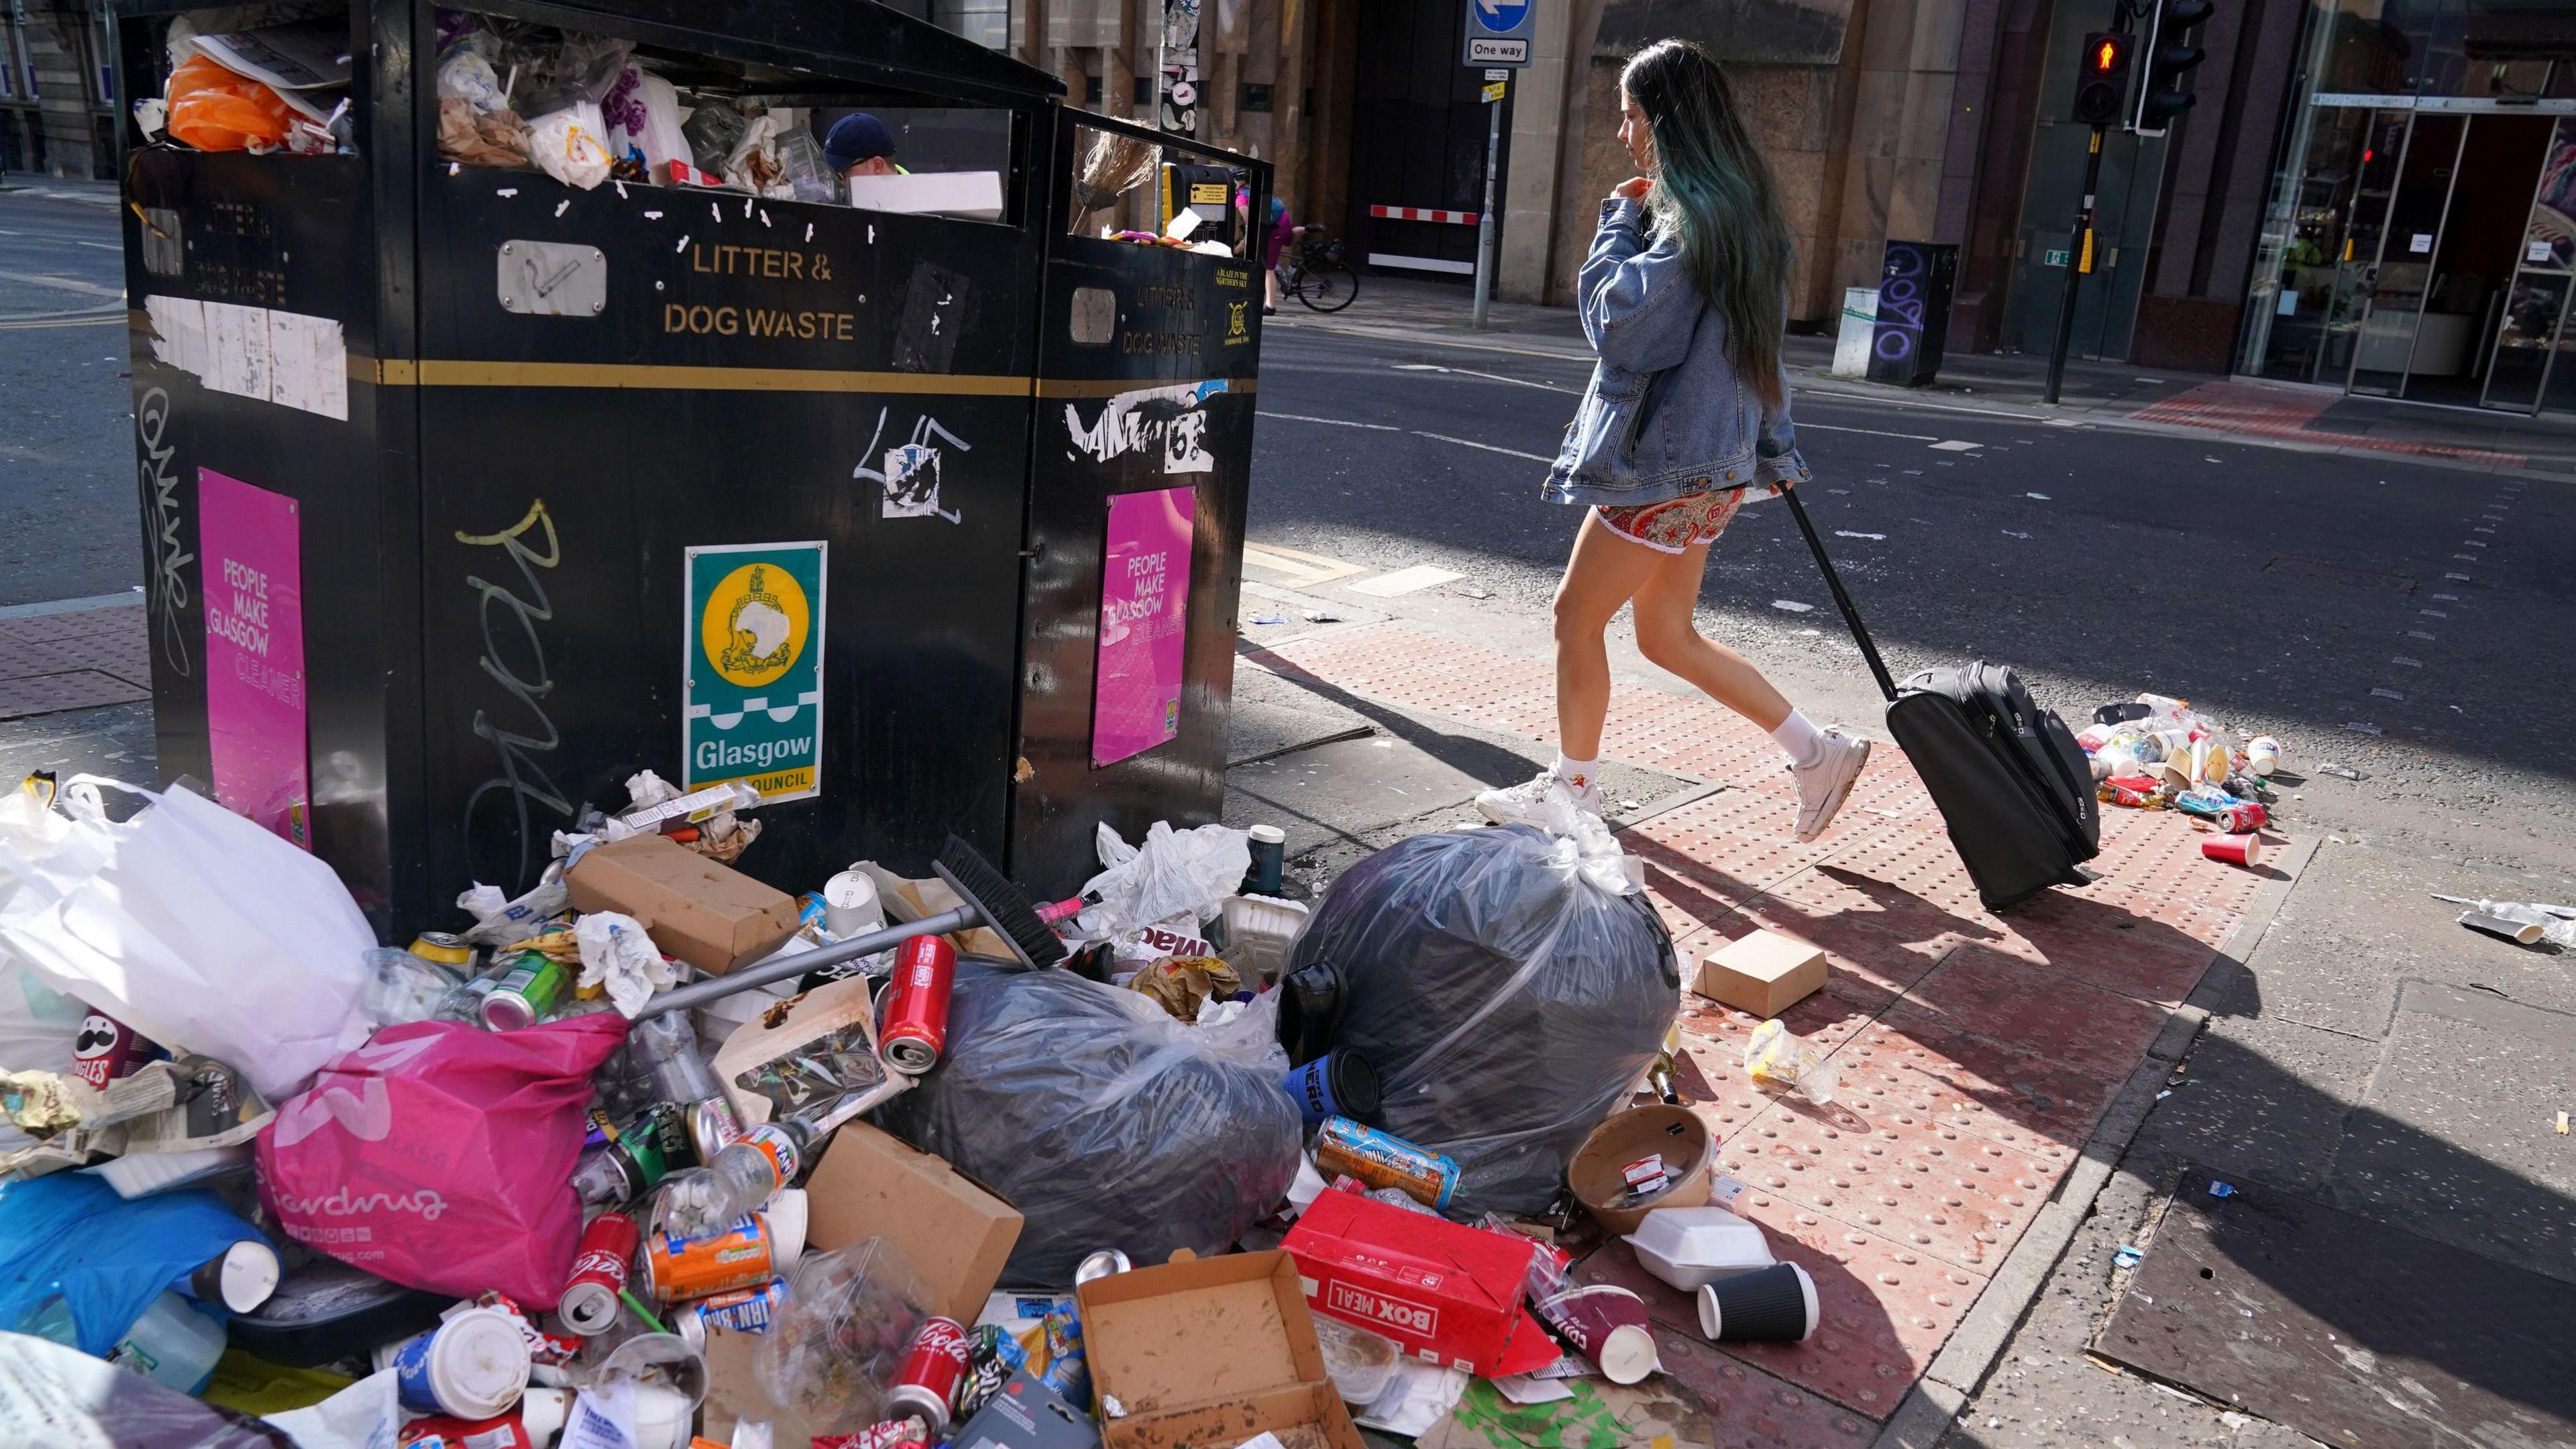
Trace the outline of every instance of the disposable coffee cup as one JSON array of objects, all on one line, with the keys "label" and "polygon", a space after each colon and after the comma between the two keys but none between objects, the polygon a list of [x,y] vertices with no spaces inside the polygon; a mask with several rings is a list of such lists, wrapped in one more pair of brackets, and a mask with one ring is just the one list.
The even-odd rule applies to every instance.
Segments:
[{"label": "disposable coffee cup", "polygon": [[1801,1342],[1813,1335],[1821,1319],[1814,1281],[1803,1267],[1795,1263],[1779,1263],[1774,1266],[1710,1283],[1699,1290],[1698,1306],[1702,1331],[1713,1342]]},{"label": "disposable coffee cup", "polygon": [[2538,944],[2545,937],[2545,928],[2538,923],[2516,921],[2471,911],[2459,916],[2459,924],[2527,946]]},{"label": "disposable coffee cup", "polygon": [[281,1278],[281,1266],[277,1253],[265,1242],[246,1240],[234,1244],[221,1255],[202,1265],[189,1276],[184,1292],[201,1302],[219,1304],[235,1313],[247,1313],[257,1308],[273,1294]]},{"label": "disposable coffee cup", "polygon": [[1374,1117],[1382,1101],[1379,1074],[1368,1058],[1344,1047],[1291,1070],[1282,1085],[1297,1102],[1306,1124],[1312,1128],[1337,1115],[1365,1122]]},{"label": "disposable coffee cup", "polygon": [[468,1420],[483,1420],[501,1416],[526,1391],[532,1366],[529,1349],[517,1318],[497,1309],[477,1308],[456,1313],[428,1332],[377,1350],[375,1368],[396,1371],[399,1401],[410,1409]]},{"label": "disposable coffee cup", "polygon": [[2283,755],[2282,745],[2275,737],[2259,736],[2250,741],[2247,746],[2247,753],[2252,771],[2256,776],[2267,777],[2278,769]]},{"label": "disposable coffee cup", "polygon": [[636,1449],[686,1449],[692,1438],[693,1406],[687,1394],[660,1384],[638,1381],[633,1388],[633,1442]]},{"label": "disposable coffee cup", "polygon": [[2263,852],[2259,836],[2251,833],[2206,836],[2202,843],[2203,854],[2208,859],[2250,868],[2261,867]]},{"label": "disposable coffee cup", "polygon": [[1282,890],[1285,834],[1281,828],[1264,824],[1250,826],[1247,832],[1252,864],[1241,885],[1241,893],[1275,896]]},{"label": "disposable coffee cup", "polygon": [[529,1449],[548,1449],[559,1435],[568,1420],[575,1393],[572,1389],[532,1387],[526,1391],[519,1403],[516,1416],[525,1432]]},{"label": "disposable coffee cup", "polygon": [[1535,1305],[1539,1316],[1560,1333],[1613,1382],[1621,1385],[1638,1383],[1658,1368],[1658,1355],[1643,1300],[1632,1291],[1610,1285],[1592,1285],[1545,1297]]},{"label": "disposable coffee cup", "polygon": [[822,890],[825,929],[835,937],[843,939],[882,928],[885,923],[882,907],[874,881],[865,872],[850,870],[831,876]]}]

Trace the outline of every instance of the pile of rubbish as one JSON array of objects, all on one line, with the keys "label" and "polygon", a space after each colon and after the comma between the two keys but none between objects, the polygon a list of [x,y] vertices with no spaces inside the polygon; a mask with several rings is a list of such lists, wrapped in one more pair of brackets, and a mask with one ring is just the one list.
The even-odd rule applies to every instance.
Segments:
[{"label": "pile of rubbish", "polygon": [[2251,736],[2239,747],[2230,745],[2216,724],[2190,709],[2189,701],[2143,692],[2135,700],[2103,705],[2076,739],[2088,756],[2101,803],[2136,809],[2171,809],[2196,817],[2214,834],[2202,847],[2207,857],[2248,868],[2260,867],[2265,850],[2260,831],[2269,823],[2274,797],[2266,781],[2283,763],[2281,742],[2270,736]]},{"label": "pile of rubbish", "polygon": [[[830,159],[805,107],[766,106],[757,99],[683,92],[629,41],[456,10],[436,11],[437,153],[452,166],[532,170],[586,191],[604,183],[705,188],[780,200],[843,204],[853,200],[849,183]],[[136,116],[147,139],[204,152],[355,154],[348,20],[339,16],[222,33],[201,32],[187,16],[172,21],[165,46],[169,75],[161,95],[137,103]]]},{"label": "pile of rubbish", "polygon": [[[1799,1341],[1817,1325],[1815,1284],[1724,1207],[1710,1130],[1669,1096],[1681,975],[1670,939],[1608,831],[1594,817],[1415,836],[1350,869],[1313,908],[1281,897],[1282,832],[1158,824],[1136,844],[1101,828],[1101,870],[1074,899],[1033,903],[961,841],[922,879],[860,861],[799,898],[757,880],[758,796],[732,785],[684,795],[646,771],[619,812],[587,811],[531,889],[467,891],[453,928],[385,948],[327,864],[192,790],[36,777],[0,801],[0,1346],[5,1382],[114,1443],[473,1449],[682,1449],[694,1439],[799,1449],[1076,1449],[1150,1441],[1360,1448],[1354,1424],[1415,1436],[1462,1414],[1600,1402],[1660,1369],[1644,1300],[1576,1267],[1605,1238],[1696,1302],[1710,1339]],[[1806,1043],[1772,1029],[1747,1064],[1757,1086],[1829,1100],[1833,1080]]]}]

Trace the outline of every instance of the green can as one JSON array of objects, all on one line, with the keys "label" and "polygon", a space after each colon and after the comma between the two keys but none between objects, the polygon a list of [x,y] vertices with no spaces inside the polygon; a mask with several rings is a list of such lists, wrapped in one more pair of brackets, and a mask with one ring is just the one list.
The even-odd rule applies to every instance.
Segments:
[{"label": "green can", "polygon": [[556,1008],[571,982],[570,969],[536,951],[522,953],[486,996],[481,1007],[484,1026],[494,1030],[511,1030],[534,1025]]}]

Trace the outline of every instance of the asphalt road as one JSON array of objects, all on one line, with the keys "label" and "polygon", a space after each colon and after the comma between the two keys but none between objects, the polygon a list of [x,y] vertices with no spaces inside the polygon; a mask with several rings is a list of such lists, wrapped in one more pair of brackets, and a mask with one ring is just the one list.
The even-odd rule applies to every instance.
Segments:
[{"label": "asphalt road", "polygon": [[142,556],[133,480],[121,248],[115,213],[108,207],[0,192],[0,605],[122,592],[142,582]]},{"label": "asphalt road", "polygon": [[[2576,551],[2576,491],[2550,480],[2521,481],[2409,461],[2299,452],[2052,420],[2031,409],[1916,399],[1859,385],[1801,381],[1792,405],[1814,478],[1804,496],[1892,670],[1903,674],[1979,656],[2013,664],[2044,700],[2081,725],[2095,704],[2148,690],[2185,697],[2236,727],[2281,735],[2298,764],[2357,767],[2368,781],[2311,776],[2297,804],[2311,821],[2500,864],[2564,869],[2570,850],[2570,726],[2549,682],[2576,619]],[[1538,487],[1587,374],[1584,363],[1530,353],[1382,340],[1290,325],[1266,335],[1250,537],[1378,568],[1426,562],[1467,575],[1449,593],[1487,591],[1492,626],[1544,639],[1549,598],[1578,519],[1574,510],[1540,501]],[[1784,506],[1751,504],[1714,551],[1702,598],[1702,627],[1771,669],[1791,695],[1846,717],[1874,715],[1868,678]]]}]

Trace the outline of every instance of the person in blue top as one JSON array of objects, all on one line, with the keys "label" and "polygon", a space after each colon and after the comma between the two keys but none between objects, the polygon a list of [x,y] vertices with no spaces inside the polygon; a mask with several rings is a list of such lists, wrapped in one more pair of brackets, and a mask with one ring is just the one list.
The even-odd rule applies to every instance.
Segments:
[{"label": "person in blue top", "polygon": [[1723,69],[1696,43],[1665,39],[1636,54],[1623,70],[1619,137],[1641,173],[1613,188],[1578,283],[1581,319],[1598,361],[1543,491],[1551,501],[1588,506],[1554,602],[1559,758],[1532,782],[1479,795],[1479,811],[1498,824],[1541,819],[1559,802],[1600,813],[1595,773],[1611,690],[1604,631],[1622,606],[1631,604],[1640,652],[1769,732],[1787,755],[1799,805],[1790,833],[1801,842],[1820,836],[1837,813],[1869,754],[1869,741],[1813,725],[1742,655],[1697,633],[1694,617],[1709,549],[1756,486],[1775,494],[1809,477],[1796,445],[1781,349],[1792,244],[1769,166],[1749,135]]}]

